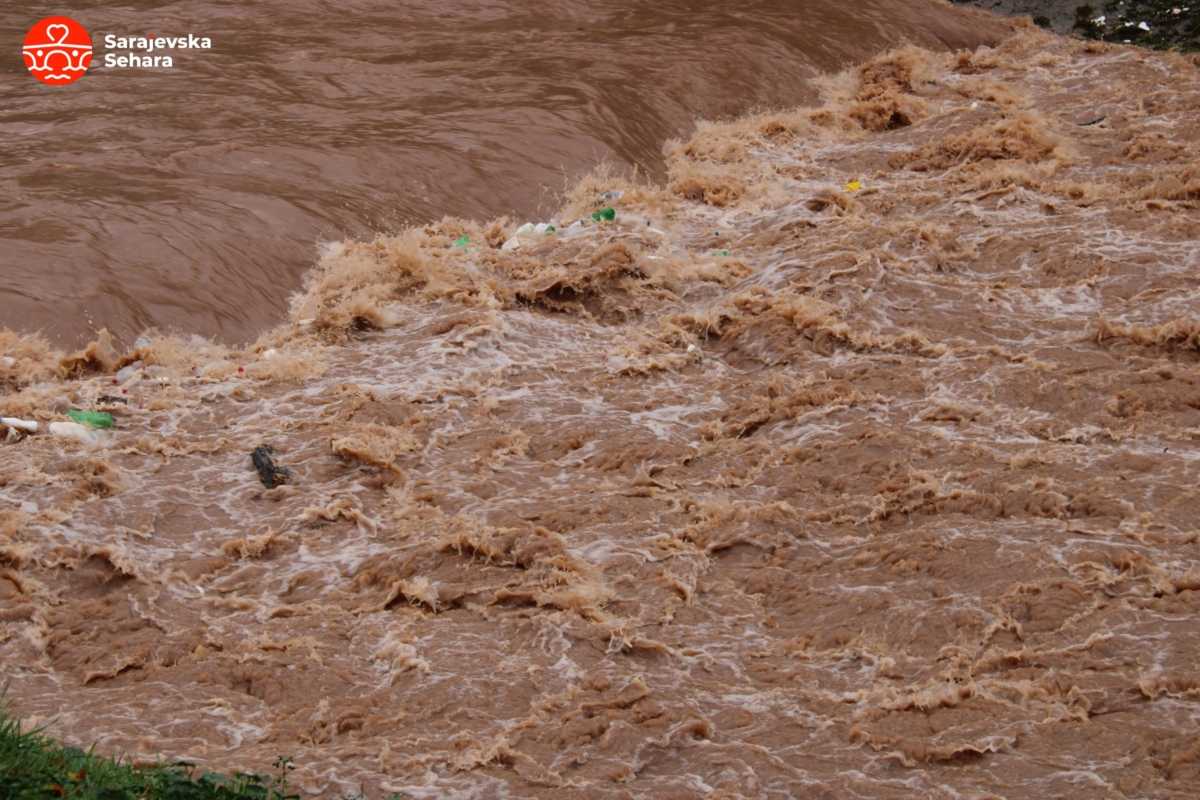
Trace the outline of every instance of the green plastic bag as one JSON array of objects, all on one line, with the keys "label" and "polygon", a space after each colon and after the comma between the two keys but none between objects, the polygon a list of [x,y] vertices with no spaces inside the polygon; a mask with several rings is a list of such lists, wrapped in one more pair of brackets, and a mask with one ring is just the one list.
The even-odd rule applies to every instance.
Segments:
[{"label": "green plastic bag", "polygon": [[114,427],[114,420],[110,413],[104,412],[85,411],[73,409],[68,411],[67,415],[76,422],[92,428],[98,428],[107,429]]}]

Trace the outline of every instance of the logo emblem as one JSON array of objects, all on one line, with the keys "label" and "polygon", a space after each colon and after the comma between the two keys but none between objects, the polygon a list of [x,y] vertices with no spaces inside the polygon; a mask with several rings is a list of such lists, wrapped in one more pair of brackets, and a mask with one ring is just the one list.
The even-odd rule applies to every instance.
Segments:
[{"label": "logo emblem", "polygon": [[84,75],[90,65],[92,56],[92,40],[86,29],[76,21],[66,16],[51,16],[43,19],[34,24],[25,36],[23,50],[24,61],[31,74],[40,81],[49,85],[66,85],[74,82]]}]

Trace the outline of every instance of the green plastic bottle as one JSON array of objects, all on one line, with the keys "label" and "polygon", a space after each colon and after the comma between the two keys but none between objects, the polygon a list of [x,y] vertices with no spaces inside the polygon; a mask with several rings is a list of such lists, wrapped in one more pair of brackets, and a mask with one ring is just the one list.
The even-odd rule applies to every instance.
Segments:
[{"label": "green plastic bottle", "polygon": [[616,214],[614,207],[606,207],[604,208],[593,212],[591,216],[594,221],[614,221]]}]

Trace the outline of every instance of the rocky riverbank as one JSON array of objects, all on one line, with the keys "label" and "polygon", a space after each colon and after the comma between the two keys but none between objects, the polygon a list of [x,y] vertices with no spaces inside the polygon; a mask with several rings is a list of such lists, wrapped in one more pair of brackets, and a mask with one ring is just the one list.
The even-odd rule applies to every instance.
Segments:
[{"label": "rocky riverbank", "polygon": [[1160,0],[1123,0],[1108,2],[1081,3],[1077,0],[954,0],[959,5],[969,5],[1003,14],[1029,16],[1039,25],[1063,33],[1112,42],[1138,44],[1159,49],[1200,50],[1200,3]]}]

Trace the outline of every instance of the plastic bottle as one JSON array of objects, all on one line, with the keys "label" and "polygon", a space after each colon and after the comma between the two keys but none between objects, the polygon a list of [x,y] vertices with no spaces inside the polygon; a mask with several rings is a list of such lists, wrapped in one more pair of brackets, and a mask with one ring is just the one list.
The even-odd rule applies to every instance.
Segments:
[{"label": "plastic bottle", "polygon": [[116,380],[121,384],[125,383],[135,376],[144,365],[142,361],[138,360],[118,370],[115,376]]},{"label": "plastic bottle", "polygon": [[533,233],[533,223],[525,223],[517,228],[513,235],[503,243],[501,250],[505,251],[512,251],[518,249],[521,245],[521,237]]},{"label": "plastic bottle", "polygon": [[50,423],[48,430],[51,435],[61,438],[73,439],[88,444],[94,444],[100,441],[100,434],[76,422],[63,422],[59,421]]},{"label": "plastic bottle", "polygon": [[556,232],[555,226],[550,223],[531,223],[527,222],[518,227],[511,237],[503,244],[501,249],[505,251],[512,251],[520,248],[526,239],[533,239],[537,237],[550,235]]},{"label": "plastic bottle", "polygon": [[11,417],[0,417],[0,424],[29,433],[37,433],[40,424],[37,421],[27,420]]}]

